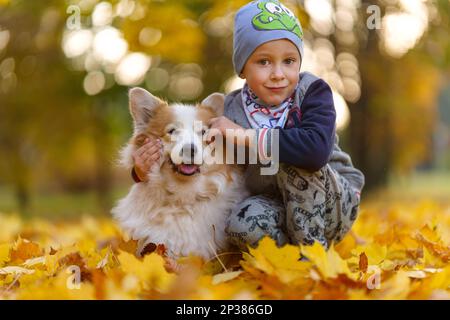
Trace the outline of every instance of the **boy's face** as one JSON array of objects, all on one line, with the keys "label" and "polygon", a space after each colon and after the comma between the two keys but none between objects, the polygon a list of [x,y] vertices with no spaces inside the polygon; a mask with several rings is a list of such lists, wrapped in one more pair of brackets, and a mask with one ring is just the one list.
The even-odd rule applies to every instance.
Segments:
[{"label": "boy's face", "polygon": [[268,105],[278,105],[292,94],[298,82],[301,60],[297,47],[291,41],[284,39],[279,39],[262,44],[254,51],[247,61],[240,77],[245,78],[250,89],[264,102]]}]

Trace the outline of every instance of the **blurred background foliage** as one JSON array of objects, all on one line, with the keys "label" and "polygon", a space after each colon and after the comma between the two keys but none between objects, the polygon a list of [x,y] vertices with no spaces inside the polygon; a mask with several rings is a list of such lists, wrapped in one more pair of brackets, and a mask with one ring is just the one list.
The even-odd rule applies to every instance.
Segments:
[{"label": "blurred background foliage", "polygon": [[[219,1],[215,0],[77,0],[55,1],[0,0],[0,211],[19,211],[26,214],[60,215],[64,217],[85,211],[107,213],[115,200],[125,193],[131,182],[130,175],[114,165],[118,150],[131,135],[131,119],[128,112],[127,93],[130,86],[141,86],[170,101],[196,102],[215,91],[228,92],[242,86],[242,81],[234,75],[231,61],[233,22],[235,11],[248,1],[242,0]],[[305,34],[305,55],[301,71],[310,71],[325,79],[333,88],[338,116],[338,127],[342,145],[352,156],[354,164],[365,173],[367,181],[365,196],[387,186],[396,188],[398,195],[407,191],[409,183],[415,182],[415,195],[420,196],[423,190],[439,189],[441,197],[450,196],[450,74],[450,0],[284,0],[285,4],[293,10],[301,20]],[[417,171],[430,178],[417,179]]]}]

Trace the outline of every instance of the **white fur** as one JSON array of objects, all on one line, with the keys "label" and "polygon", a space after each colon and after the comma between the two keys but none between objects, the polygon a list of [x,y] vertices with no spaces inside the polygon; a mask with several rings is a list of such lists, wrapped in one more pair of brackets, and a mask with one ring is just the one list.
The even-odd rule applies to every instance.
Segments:
[{"label": "white fur", "polygon": [[[218,252],[227,248],[227,237],[225,233],[225,225],[226,219],[232,208],[244,199],[247,195],[242,174],[234,167],[230,167],[231,179],[227,178],[227,173],[225,167],[212,174],[206,175],[201,172],[191,177],[190,183],[180,183],[175,179],[164,179],[158,166],[154,166],[149,175],[149,183],[135,183],[126,197],[121,200],[112,212],[122,228],[134,239],[139,241],[138,252],[148,243],[164,244],[170,257],[178,257],[193,254],[208,259],[215,256]],[[191,106],[179,106],[174,106],[176,111],[175,122],[182,119],[184,127],[189,126],[196,118]],[[128,144],[121,152],[121,164],[130,169],[133,164],[131,155],[135,148],[132,144]],[[215,190],[209,193],[205,190],[211,190],[213,184]],[[189,134],[186,130],[182,130],[183,135]]]},{"label": "white fur", "polygon": [[227,183],[225,174],[218,174],[210,179],[220,192],[216,195],[208,195],[201,191],[202,179],[185,190],[180,190],[178,185],[165,185],[165,182],[158,178],[158,172],[152,172],[151,183],[140,183],[133,185],[128,195],[118,203],[112,212],[122,227],[132,238],[140,241],[140,249],[150,242],[166,245],[170,257],[186,256],[190,254],[198,255],[208,259],[214,256],[218,252],[227,248],[227,241],[225,233],[225,221],[230,210],[239,202],[243,200],[246,191],[242,190],[243,182],[241,175],[234,174],[232,183]]},{"label": "white fur", "polygon": [[[171,150],[170,158],[176,164],[183,162],[183,156],[182,149],[184,145],[193,143],[198,150],[202,150],[202,138],[200,132],[197,132],[193,129],[200,129],[201,132],[201,126],[198,128],[201,122],[197,120],[197,109],[193,106],[178,104],[173,105],[176,111],[174,115],[173,123],[167,125],[167,127],[177,128],[172,136],[173,146],[170,146]],[[202,152],[198,152],[195,157],[193,163],[198,164],[202,164]],[[190,156],[188,160],[184,158],[185,162],[190,161]]]}]

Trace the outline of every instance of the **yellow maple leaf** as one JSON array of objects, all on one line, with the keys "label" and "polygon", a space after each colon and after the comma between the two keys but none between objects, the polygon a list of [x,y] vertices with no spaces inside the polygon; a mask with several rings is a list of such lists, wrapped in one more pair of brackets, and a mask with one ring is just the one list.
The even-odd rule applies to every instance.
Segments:
[{"label": "yellow maple leaf", "polygon": [[[153,253],[140,258],[134,257],[135,241],[125,242],[123,236],[111,220],[86,217],[77,222],[55,222],[39,219],[23,220],[18,216],[8,216],[0,214],[0,299],[224,299],[448,299],[450,295],[450,230],[450,209],[427,205],[418,208],[400,203],[389,203],[387,210],[382,206],[376,206],[369,210],[362,210],[359,218],[351,232],[338,244],[327,251],[316,243],[313,247],[287,245],[279,249],[271,238],[263,239],[257,248],[251,248],[241,260],[241,252],[220,256],[221,261],[216,260],[204,262],[200,257],[191,257],[184,262],[178,275],[172,274],[165,259]],[[309,261],[297,261],[301,254],[308,257]],[[217,274],[227,267],[230,272]],[[244,270],[235,271],[240,264]],[[71,289],[78,282],[79,288]],[[24,238],[16,240],[19,234]]]},{"label": "yellow maple leaf", "polygon": [[225,283],[223,282],[217,284],[213,284],[214,280],[213,276],[205,275],[198,278],[197,283],[197,288],[192,295],[193,300],[194,299],[221,300],[230,299],[237,299],[241,300],[244,299],[248,300],[257,298],[255,291],[255,286],[248,283],[238,278],[231,281]]},{"label": "yellow maple leaf", "polygon": [[274,240],[268,237],[264,237],[259,243],[256,249],[249,247],[249,253],[243,253],[244,261],[240,263],[245,267],[250,266],[263,271],[268,274],[277,276],[282,282],[287,283],[299,278],[304,277],[308,274],[309,263],[307,262],[299,261],[300,255],[299,247],[291,245],[285,245],[281,248],[277,247]]},{"label": "yellow maple leaf", "polygon": [[443,269],[426,268],[422,270],[427,273],[427,277],[421,281],[414,282],[411,286],[411,292],[408,298],[411,299],[430,299],[434,298],[441,299],[437,297],[436,298],[436,294],[441,295],[442,292],[447,292],[447,297],[443,294],[443,299],[447,299],[450,294],[450,266],[448,266]]},{"label": "yellow maple leaf", "polygon": [[25,300],[88,300],[95,299],[95,288],[90,282],[82,282],[78,284],[74,284],[70,281],[72,276],[65,272],[61,272],[55,277],[50,277],[42,281],[31,283],[31,281],[28,285],[21,287],[18,291],[18,299]]},{"label": "yellow maple leaf", "polygon": [[380,299],[393,300],[406,299],[409,293],[410,289],[411,280],[406,271],[398,270],[393,276],[386,280],[382,280],[380,286],[380,290],[371,290],[375,298]]},{"label": "yellow maple leaf", "polygon": [[339,254],[342,258],[347,259],[351,257],[352,255],[351,251],[357,246],[357,243],[356,238],[352,231],[343,238],[344,239],[335,245],[335,249]]},{"label": "yellow maple leaf", "polygon": [[145,289],[154,289],[161,292],[166,292],[170,287],[176,275],[168,273],[164,267],[165,263],[164,259],[160,255],[153,253],[147,255],[141,260],[137,258],[133,255],[124,251],[120,251],[118,258],[122,269],[125,273],[133,275],[139,280]]},{"label": "yellow maple leaf", "polygon": [[9,261],[10,259],[10,245],[7,243],[3,244],[0,244],[0,267],[5,263]]},{"label": "yellow maple leaf", "polygon": [[216,285],[217,284],[229,281],[239,276],[242,272],[241,270],[239,271],[226,272],[218,274],[217,274],[212,277],[212,284]]},{"label": "yellow maple leaf", "polygon": [[433,288],[433,289],[437,289],[450,290],[450,266],[446,266],[445,268],[437,272],[436,272],[431,276],[430,277],[430,281],[429,286]]},{"label": "yellow maple leaf", "polygon": [[432,230],[427,226],[420,230],[420,233],[416,233],[416,239],[428,249],[430,253],[440,258],[443,262],[448,263],[450,260],[450,246],[446,245],[440,240],[440,236],[438,235]]},{"label": "yellow maple leaf", "polygon": [[26,239],[23,239],[19,237],[10,253],[10,257],[11,261],[21,263],[31,258],[37,257],[42,255],[42,251],[39,245]]},{"label": "yellow maple leaf", "polygon": [[45,265],[49,273],[54,274],[52,273],[56,273],[59,268],[68,266],[63,265],[64,260],[64,257],[77,252],[77,249],[75,245],[71,245],[73,246],[67,246],[63,248],[59,249],[53,254],[46,254],[45,257]]},{"label": "yellow maple leaf", "polygon": [[0,268],[0,275],[15,274],[15,275],[20,274],[30,274],[34,273],[34,270],[31,270],[26,268],[15,266],[7,266],[9,267]]},{"label": "yellow maple leaf", "polygon": [[357,256],[359,261],[359,257],[363,252],[367,256],[369,265],[378,265],[382,263],[386,258],[387,253],[388,251],[386,246],[373,243],[373,244],[368,245],[364,246],[357,246],[352,252],[356,258]]},{"label": "yellow maple leaf", "polygon": [[320,243],[316,242],[311,246],[301,246],[301,253],[309,259],[317,268],[321,275],[323,279],[330,278],[336,278],[340,274],[347,275],[350,279],[357,280],[357,274],[351,272],[348,266],[346,261],[341,258],[339,254],[335,251],[334,246],[331,246],[327,252]]},{"label": "yellow maple leaf", "polygon": [[435,255],[433,251],[426,247],[423,247],[423,263],[424,267],[438,267],[438,268],[446,266],[447,264],[443,262],[441,258],[439,256]]}]

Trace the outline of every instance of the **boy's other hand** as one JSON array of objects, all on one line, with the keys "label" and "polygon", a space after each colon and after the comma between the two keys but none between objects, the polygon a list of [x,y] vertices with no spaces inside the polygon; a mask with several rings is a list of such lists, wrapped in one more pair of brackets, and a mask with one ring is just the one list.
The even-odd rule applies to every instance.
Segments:
[{"label": "boy's other hand", "polygon": [[207,141],[208,143],[212,141],[213,136],[219,134],[219,132],[222,136],[226,137],[226,133],[227,129],[232,129],[236,130],[239,129],[244,130],[244,128],[243,128],[224,116],[214,118],[210,119],[208,124],[210,128],[209,133],[207,137]]},{"label": "boy's other hand", "polygon": [[[256,133],[254,129],[245,129],[224,116],[220,117],[212,118],[209,122],[210,130],[208,130],[208,134],[206,140],[209,144],[214,138],[214,136],[220,134],[233,144],[240,145],[251,146]],[[227,137],[227,129],[233,129],[232,130]]]},{"label": "boy's other hand", "polygon": [[141,181],[145,182],[149,181],[148,174],[153,165],[158,162],[162,155],[162,143],[159,139],[155,139],[148,137],[145,140],[143,145],[132,154],[133,161],[136,174]]}]

